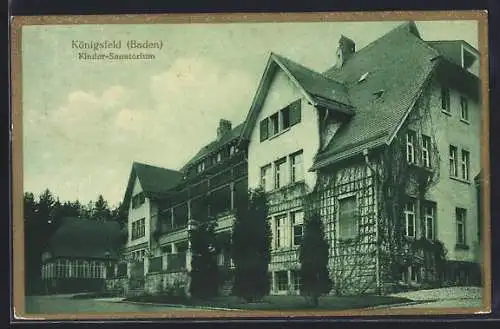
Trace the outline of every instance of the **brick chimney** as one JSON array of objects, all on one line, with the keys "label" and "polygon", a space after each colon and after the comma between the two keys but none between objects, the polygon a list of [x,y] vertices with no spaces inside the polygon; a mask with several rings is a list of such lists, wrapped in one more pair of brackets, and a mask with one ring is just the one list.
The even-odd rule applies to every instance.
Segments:
[{"label": "brick chimney", "polygon": [[226,134],[231,131],[232,127],[232,125],[231,121],[225,119],[221,119],[219,122],[219,125],[217,129],[217,138],[218,140],[224,136]]},{"label": "brick chimney", "polygon": [[355,53],[355,42],[352,40],[348,38],[343,35],[342,34],[339,40],[337,49],[336,54],[336,66],[337,68],[341,68],[346,61]]}]

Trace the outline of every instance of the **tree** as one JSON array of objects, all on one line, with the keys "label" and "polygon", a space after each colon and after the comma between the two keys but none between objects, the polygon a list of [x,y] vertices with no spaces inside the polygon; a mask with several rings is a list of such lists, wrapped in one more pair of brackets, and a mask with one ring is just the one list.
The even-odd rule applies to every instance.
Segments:
[{"label": "tree", "polygon": [[233,229],[232,240],[232,256],[235,266],[235,273],[233,291],[234,294],[248,301],[254,301],[260,299],[269,293],[270,286],[268,275],[268,267],[270,260],[271,234],[269,223],[267,219],[268,213],[268,208],[266,194],[262,189],[258,189],[249,191],[248,200],[243,202],[237,209],[236,218]]},{"label": "tree", "polygon": [[42,253],[46,250],[50,238],[57,228],[59,223],[59,219],[55,210],[60,204],[47,188],[36,201],[33,194],[28,192],[24,194],[25,228],[24,227],[25,242],[25,276],[27,293],[35,292],[41,276],[40,269]]},{"label": "tree", "polygon": [[91,214],[90,219],[95,220],[109,220],[111,217],[111,212],[108,205],[107,201],[105,200],[104,199],[102,195],[99,195],[97,200],[93,206],[93,210]]},{"label": "tree", "polygon": [[195,229],[190,232],[191,252],[192,252],[191,265],[191,273],[190,292],[193,297],[202,298],[202,299],[216,296],[217,294],[219,284],[218,271],[215,246],[216,246],[216,241],[215,228],[216,224],[212,221],[204,221],[199,223]]},{"label": "tree", "polygon": [[306,297],[313,306],[317,308],[319,296],[328,293],[332,287],[332,282],[329,276],[328,266],[329,250],[328,242],[325,240],[324,227],[319,214],[313,213],[309,219],[305,221],[304,238],[299,248],[300,272],[301,294]]},{"label": "tree", "polygon": [[110,219],[111,220],[117,221],[120,225],[122,227],[124,226],[127,220],[128,216],[128,212],[126,208],[124,207],[122,203],[119,203],[116,207],[111,210]]}]

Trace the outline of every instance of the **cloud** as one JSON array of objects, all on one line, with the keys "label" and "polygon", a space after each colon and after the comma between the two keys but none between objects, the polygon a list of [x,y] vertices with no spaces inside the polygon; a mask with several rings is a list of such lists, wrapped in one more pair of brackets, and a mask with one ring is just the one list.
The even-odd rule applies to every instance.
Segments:
[{"label": "cloud", "polygon": [[114,85],[102,91],[88,90],[75,90],[69,93],[61,105],[46,114],[30,115],[25,128],[25,188],[34,192],[40,191],[47,187],[52,190],[64,200],[79,199],[84,202],[95,200],[100,193],[112,203],[121,201],[126,185],[132,161],[144,162],[177,170],[203,146],[215,137],[219,118],[231,119],[236,124],[244,119],[255,90],[255,83],[252,76],[243,70],[226,70],[222,64],[203,58],[179,58],[165,71],[152,76],[149,83],[133,89],[122,85]]}]

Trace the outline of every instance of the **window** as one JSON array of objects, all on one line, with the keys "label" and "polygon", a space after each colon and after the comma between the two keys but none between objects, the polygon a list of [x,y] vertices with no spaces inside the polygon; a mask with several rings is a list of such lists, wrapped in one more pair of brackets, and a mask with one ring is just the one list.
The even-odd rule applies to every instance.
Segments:
[{"label": "window", "polygon": [[459,176],[458,175],[457,155],[457,147],[450,145],[449,150],[449,158],[450,172],[450,176],[455,177]]},{"label": "window", "polygon": [[468,105],[468,101],[466,97],[462,96],[460,99],[461,109],[461,120],[468,122],[469,120]]},{"label": "window", "polygon": [[450,92],[448,88],[446,87],[442,87],[441,90],[441,95],[442,111],[449,113],[450,111]]},{"label": "window", "polygon": [[235,152],[235,146],[233,145],[230,146],[230,152],[229,150],[230,155],[233,155]]},{"label": "window", "polygon": [[422,165],[428,168],[432,167],[431,166],[431,153],[430,155],[431,149],[431,140],[430,136],[422,135]]},{"label": "window", "polygon": [[303,218],[304,216],[302,211],[296,211],[298,212],[293,212],[291,213],[291,217],[293,228],[293,245],[296,246],[300,245],[302,241],[303,235]]},{"label": "window", "polygon": [[415,237],[416,235],[415,218],[415,201],[411,198],[406,204],[405,206],[404,213],[405,235],[411,237]]},{"label": "window", "polygon": [[269,137],[271,137],[275,135],[279,132],[279,118],[278,114],[280,113],[276,113],[269,117],[270,122],[269,127]]},{"label": "window", "polygon": [[291,282],[293,286],[293,290],[296,291],[300,291],[300,275],[298,270],[293,270],[290,272],[291,276]]},{"label": "window", "polygon": [[222,154],[220,153],[221,152],[217,153],[217,158],[216,159],[217,163],[221,162],[222,158]]},{"label": "window", "polygon": [[286,185],[286,171],[285,173],[286,167],[286,158],[282,158],[275,163],[275,188],[277,189],[285,185]]},{"label": "window", "polygon": [[281,117],[281,130],[284,130],[290,127],[290,111],[289,107],[287,107],[280,111]]},{"label": "window", "polygon": [[145,196],[143,192],[141,192],[132,197],[132,207],[135,209],[139,207],[143,204],[145,203]]},{"label": "window", "polygon": [[134,240],[145,236],[145,218],[142,218],[132,223],[132,232],[131,239]]},{"label": "window", "polygon": [[171,254],[172,252],[172,246],[173,245],[170,244],[166,245],[162,247],[161,248],[162,253],[165,254]]},{"label": "window", "polygon": [[467,180],[469,180],[469,170],[470,154],[468,151],[462,150],[461,164],[462,170],[462,179]]},{"label": "window", "polygon": [[415,283],[416,282],[418,281],[418,271],[416,267],[414,266],[407,266],[403,271],[402,277],[402,281],[406,283],[411,282]]},{"label": "window", "polygon": [[425,229],[424,233],[426,239],[433,240],[435,239],[435,220],[436,206],[434,203],[430,202],[426,202],[424,205],[423,209],[424,221]]},{"label": "window", "polygon": [[457,237],[457,244],[462,245],[466,245],[466,209],[462,208],[456,208],[456,217]]},{"label": "window", "polygon": [[261,120],[260,125],[260,141],[262,142],[283,131],[294,125],[299,123],[301,120],[301,103],[300,99],[293,102],[289,105],[267,118]]},{"label": "window", "polygon": [[202,172],[205,168],[205,163],[203,160],[200,164],[199,162],[197,169],[198,173]]},{"label": "window", "polygon": [[408,131],[406,134],[406,154],[408,163],[415,163],[415,158],[416,160],[415,153],[415,145],[416,135],[414,131]]},{"label": "window", "polygon": [[303,166],[302,161],[303,163],[303,153],[304,152],[300,151],[290,156],[291,182],[297,182],[303,180]]},{"label": "window", "polygon": [[260,140],[261,142],[268,139],[269,137],[269,120],[267,117],[260,122]]},{"label": "window", "polygon": [[261,168],[261,187],[266,191],[270,191],[272,188],[271,169],[271,165],[269,164]]},{"label": "window", "polygon": [[301,101],[300,99],[290,104],[289,106],[290,126],[293,126],[301,122]]},{"label": "window", "polygon": [[282,248],[287,246],[287,234],[286,236],[287,228],[287,216],[288,215],[284,214],[275,217],[275,228],[276,236],[275,243],[276,249]]},{"label": "window", "polygon": [[276,289],[279,291],[284,291],[288,290],[288,276],[287,271],[278,271],[274,273],[276,274],[275,275]]},{"label": "window", "polygon": [[358,209],[356,195],[339,199],[339,239],[348,239],[352,238],[356,236],[358,232]]}]

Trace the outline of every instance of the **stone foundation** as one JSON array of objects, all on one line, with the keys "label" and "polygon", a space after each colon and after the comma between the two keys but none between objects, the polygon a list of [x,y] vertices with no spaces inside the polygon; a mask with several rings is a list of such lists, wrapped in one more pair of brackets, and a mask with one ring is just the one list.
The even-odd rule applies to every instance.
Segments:
[{"label": "stone foundation", "polygon": [[128,278],[126,277],[122,277],[118,278],[107,279],[105,285],[105,287],[106,291],[111,292],[115,292],[119,295],[124,295],[127,293],[128,289]]},{"label": "stone foundation", "polygon": [[184,272],[165,272],[149,273],[146,275],[145,286],[144,292],[150,294],[156,294],[163,293],[169,291],[180,293],[181,289],[186,293],[188,286],[188,276],[187,272],[183,271]]}]

